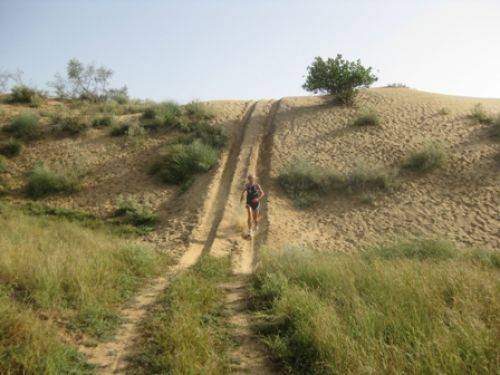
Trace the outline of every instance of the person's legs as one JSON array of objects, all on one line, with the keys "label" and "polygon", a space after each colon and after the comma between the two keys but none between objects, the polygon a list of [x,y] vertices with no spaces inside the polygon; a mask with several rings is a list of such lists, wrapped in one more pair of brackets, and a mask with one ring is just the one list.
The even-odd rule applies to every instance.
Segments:
[{"label": "person's legs", "polygon": [[260,217],[259,212],[259,208],[257,207],[256,209],[252,210],[253,222],[255,227],[257,227],[259,222]]},{"label": "person's legs", "polygon": [[249,232],[251,231],[252,225],[252,210],[250,206],[248,205],[246,205],[247,215],[247,223]]}]

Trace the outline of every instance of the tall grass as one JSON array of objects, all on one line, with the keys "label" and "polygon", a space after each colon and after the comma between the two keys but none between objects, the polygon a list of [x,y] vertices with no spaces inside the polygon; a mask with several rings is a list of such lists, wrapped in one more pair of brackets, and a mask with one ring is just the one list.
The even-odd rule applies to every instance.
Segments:
[{"label": "tall grass", "polygon": [[224,295],[217,285],[229,277],[230,269],[229,259],[216,259],[208,256],[203,258],[194,268],[175,277],[167,290],[157,302],[143,326],[143,337],[138,346],[141,350],[133,359],[132,373],[137,374],[215,374],[228,373],[229,359],[226,354],[230,345],[228,332],[223,320]]},{"label": "tall grass", "polygon": [[22,144],[20,141],[13,139],[8,139],[10,140],[0,142],[0,155],[2,155],[8,157],[13,157],[18,156],[21,152],[22,148]]},{"label": "tall grass", "polygon": [[262,255],[261,263],[252,280],[252,303],[264,316],[258,328],[273,355],[289,372],[315,374],[403,373],[494,373],[498,368],[499,348],[496,344],[499,332],[500,303],[498,296],[500,281],[498,252],[478,251],[460,251],[449,244],[439,241],[416,241],[375,248],[359,253],[324,253],[298,248],[285,249],[281,251],[265,251]]},{"label": "tall grass", "polygon": [[[92,230],[68,221],[42,216],[31,216],[9,206],[3,206],[0,215],[0,279],[2,283],[0,290],[0,374],[42,374],[87,373],[90,369],[72,348],[62,342],[51,320],[55,320],[73,332],[83,332],[98,339],[110,337],[119,322],[118,307],[143,284],[144,280],[160,272],[167,261],[166,257],[149,248],[135,244],[115,236],[104,230]],[[51,316],[49,320],[38,320],[39,316]]]}]

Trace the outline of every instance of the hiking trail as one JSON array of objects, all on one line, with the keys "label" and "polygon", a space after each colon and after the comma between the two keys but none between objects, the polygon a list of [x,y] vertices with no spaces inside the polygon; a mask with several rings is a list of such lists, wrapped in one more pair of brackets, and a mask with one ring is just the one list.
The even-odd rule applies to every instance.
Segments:
[{"label": "hiking trail", "polygon": [[103,374],[125,373],[128,365],[127,358],[133,353],[140,335],[139,328],[141,322],[162,291],[166,289],[172,276],[196,263],[202,254],[209,254],[216,257],[231,256],[231,268],[234,275],[228,283],[220,286],[226,297],[226,311],[236,345],[230,354],[233,364],[232,369],[233,373],[252,373],[267,374],[274,373],[262,343],[251,330],[252,320],[246,304],[247,285],[248,275],[252,273],[255,262],[255,250],[266,239],[269,222],[266,214],[267,196],[263,205],[261,227],[251,240],[242,238],[246,225],[241,225],[241,215],[246,215],[239,200],[243,184],[248,173],[252,173],[261,178],[265,190],[269,182],[269,171],[264,171],[261,165],[269,166],[273,129],[273,118],[279,106],[280,101],[266,100],[248,103],[233,131],[232,141],[228,151],[222,153],[220,164],[209,185],[198,222],[190,237],[189,246],[176,265],[171,268],[166,274],[154,280],[120,311],[120,315],[124,322],[113,339],[93,347],[80,346],[79,350],[86,355],[90,363],[96,365],[97,371]]}]

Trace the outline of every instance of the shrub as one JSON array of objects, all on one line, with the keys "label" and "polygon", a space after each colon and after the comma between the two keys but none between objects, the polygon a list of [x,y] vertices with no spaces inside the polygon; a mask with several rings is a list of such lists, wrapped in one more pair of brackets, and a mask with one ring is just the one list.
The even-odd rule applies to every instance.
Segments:
[{"label": "shrub", "polygon": [[39,103],[42,99],[43,94],[39,91],[35,89],[25,85],[17,85],[13,87],[7,101],[11,103],[35,104]]},{"label": "shrub", "polygon": [[481,373],[495,373],[499,349],[495,339],[498,332],[496,323],[500,302],[496,296],[500,275],[490,255],[478,254],[470,255],[443,241],[418,240],[357,253],[328,252],[297,248],[261,252],[259,266],[252,276],[251,301],[261,321],[255,326],[273,357],[285,367],[284,372],[302,374],[358,374],[366,372],[399,374],[408,373],[462,373],[477,370]]},{"label": "shrub", "polygon": [[435,143],[429,143],[425,145],[419,150],[412,152],[409,156],[403,163],[403,168],[413,171],[420,172],[427,172],[443,166],[447,158],[447,156],[443,148],[439,144]]},{"label": "shrub", "polygon": [[127,134],[130,127],[130,124],[128,123],[124,123],[126,124],[117,124],[112,126],[110,131],[110,135],[114,137],[122,136]]},{"label": "shrub", "polygon": [[205,122],[202,122],[193,127],[192,135],[196,138],[200,139],[203,142],[216,148],[222,148],[227,144],[228,140],[228,136],[223,128],[213,126]]},{"label": "shrub", "polygon": [[114,116],[106,115],[104,116],[98,117],[94,119],[93,118],[92,125],[94,127],[109,127],[113,125],[115,121]]},{"label": "shrub", "polygon": [[38,138],[41,134],[40,128],[39,126],[38,117],[31,113],[26,112],[14,117],[9,125],[4,127],[4,131],[8,132],[14,137],[20,139],[29,140],[33,140]]},{"label": "shrub", "polygon": [[68,115],[59,119],[59,120],[54,130],[57,133],[70,135],[72,136],[82,134],[88,130],[88,125],[82,117],[78,116],[72,115]]},{"label": "shrub", "polygon": [[473,108],[470,114],[469,113],[469,118],[470,118],[481,124],[488,124],[492,122],[492,119],[490,115],[488,115],[483,106],[480,102],[473,107]]},{"label": "shrub", "polygon": [[22,149],[22,144],[20,141],[13,139],[9,139],[8,141],[0,142],[0,155],[3,155],[7,157],[13,157],[19,155]]},{"label": "shrub", "polygon": [[46,168],[42,164],[35,166],[28,176],[28,181],[26,187],[26,193],[33,198],[39,198],[59,193],[64,193],[69,194],[78,191],[80,187],[80,180],[78,176],[68,173],[55,172]]},{"label": "shrub", "polygon": [[324,60],[320,57],[316,57],[314,62],[307,68],[307,74],[306,81],[303,86],[304,89],[315,93],[320,92],[325,92],[331,95],[342,104],[348,105],[352,104],[359,88],[362,87],[367,87],[377,81],[377,77],[372,72],[372,67],[365,68],[359,60],[355,61],[349,61],[343,58],[339,53],[334,59],[330,58]]},{"label": "shrub", "polygon": [[156,112],[156,108],[152,106],[153,107],[149,107],[145,108],[141,116],[141,118],[146,120],[153,119],[155,118],[157,114]]},{"label": "shrub", "polygon": [[361,112],[353,122],[354,127],[355,126],[376,126],[380,124],[380,119],[378,113],[373,109],[368,108],[361,111]]},{"label": "shrub", "polygon": [[438,112],[438,114],[443,116],[448,115],[451,113],[450,109],[446,107],[442,107]]},{"label": "shrub", "polygon": [[193,121],[206,120],[213,119],[214,115],[213,111],[205,104],[198,101],[191,101],[191,102],[183,106],[184,113]]},{"label": "shrub", "polygon": [[141,205],[135,200],[132,198],[126,198],[120,197],[118,201],[118,208],[114,211],[114,216],[117,217],[123,218],[126,223],[139,227],[147,231],[153,230],[158,220],[158,216],[154,213],[153,213],[149,207]]},{"label": "shrub", "polygon": [[155,174],[164,182],[177,184],[185,182],[195,174],[201,172],[205,172],[209,170],[217,163],[218,157],[218,153],[216,149],[197,140],[190,144],[171,144],[166,146],[163,154],[153,165],[151,169],[151,173]]},{"label": "shrub", "polygon": [[383,167],[360,164],[353,169],[347,176],[345,188],[350,192],[354,192],[370,190],[378,190],[391,191],[396,185],[396,180],[397,176],[395,171],[391,171]]}]

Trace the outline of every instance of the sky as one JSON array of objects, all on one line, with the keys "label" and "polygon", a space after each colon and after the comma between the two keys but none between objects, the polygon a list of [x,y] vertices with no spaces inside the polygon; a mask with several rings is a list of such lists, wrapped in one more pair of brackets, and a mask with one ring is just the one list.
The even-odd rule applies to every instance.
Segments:
[{"label": "sky", "polygon": [[130,96],[143,99],[187,101],[191,100],[279,98],[285,96],[308,95],[302,88],[306,68],[316,56],[333,57],[339,53],[349,59],[360,59],[364,65],[372,66],[379,78],[376,86],[399,82],[420,90],[456,95],[500,98],[500,0],[231,0],[30,0],[0,0],[0,70],[23,70],[26,81],[43,89],[56,72],[64,73],[67,61],[72,58],[113,68],[113,84],[117,86],[128,85]]}]

